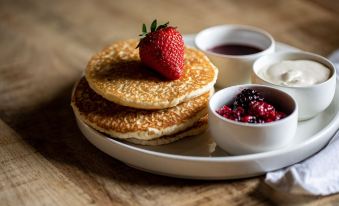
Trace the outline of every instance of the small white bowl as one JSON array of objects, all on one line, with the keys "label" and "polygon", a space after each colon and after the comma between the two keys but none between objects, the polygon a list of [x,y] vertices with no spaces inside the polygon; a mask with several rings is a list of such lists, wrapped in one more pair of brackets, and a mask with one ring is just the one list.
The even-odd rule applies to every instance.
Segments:
[{"label": "small white bowl", "polygon": [[[264,56],[260,58],[253,64],[252,77],[252,82],[258,84],[267,85],[284,91],[294,97],[298,105],[299,109],[299,120],[301,121],[309,119],[315,116],[326,109],[330,104],[333,98],[335,93],[336,83],[336,71],[334,65],[330,61],[323,57],[312,53],[306,52],[284,52],[280,53],[276,53]],[[269,82],[265,80],[259,75],[259,71],[264,68],[266,68],[275,63],[283,61],[284,60],[310,60],[318,62],[330,69],[331,74],[328,80],[324,82],[310,86],[302,87],[297,87],[278,85]]]},{"label": "small white bowl", "polygon": [[[219,88],[223,88],[229,86],[241,84],[246,84],[250,82],[251,71],[253,62],[258,58],[264,55],[272,53],[275,51],[275,42],[272,36],[267,32],[255,27],[243,25],[220,25],[205,29],[198,33],[195,38],[195,44],[197,48],[206,54],[217,67],[219,70],[218,78],[216,84]],[[254,46],[263,50],[260,52],[247,55],[229,55],[217,53],[208,50],[212,48],[223,44],[236,44]]]},{"label": "small white bowl", "polygon": [[[226,151],[231,154],[237,155],[262,152],[278,149],[288,144],[296,134],[298,107],[296,101],[288,94],[280,90],[266,86],[249,84],[247,85],[239,85],[226,88],[219,91],[213,95],[209,102],[209,130],[217,145]],[[288,115],[283,119],[268,123],[245,123],[233,121],[223,117],[216,112],[221,107],[226,104],[231,104],[235,99],[236,95],[246,88],[254,89],[262,94],[267,102],[269,102],[280,111],[284,112]]]}]

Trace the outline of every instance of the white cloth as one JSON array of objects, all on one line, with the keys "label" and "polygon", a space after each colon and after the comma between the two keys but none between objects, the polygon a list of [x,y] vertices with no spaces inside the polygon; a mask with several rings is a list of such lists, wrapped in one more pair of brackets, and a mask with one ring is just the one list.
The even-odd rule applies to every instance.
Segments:
[{"label": "white cloth", "polygon": [[[265,183],[272,187],[275,190],[294,194],[315,195],[329,195],[339,192],[339,130],[326,147],[314,156],[299,163],[286,168],[271,172],[266,174]],[[339,74],[339,49],[330,55],[329,58],[336,66],[337,74]]]}]

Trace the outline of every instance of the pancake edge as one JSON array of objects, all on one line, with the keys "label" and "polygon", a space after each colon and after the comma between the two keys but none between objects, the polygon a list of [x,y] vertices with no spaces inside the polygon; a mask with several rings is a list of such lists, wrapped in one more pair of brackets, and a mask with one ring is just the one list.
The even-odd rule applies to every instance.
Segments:
[{"label": "pancake edge", "polygon": [[141,140],[133,138],[128,138],[123,140],[134,144],[135,144],[147,146],[155,146],[167,144],[177,141],[186,137],[188,137],[198,135],[206,131],[208,127],[208,123],[207,122],[202,125],[198,126],[194,126],[194,125],[186,130],[169,136],[164,137],[160,137],[156,139],[148,140]]},{"label": "pancake edge", "polygon": [[122,139],[133,138],[143,140],[150,140],[161,137],[161,136],[170,135],[177,133],[186,129],[194,125],[201,118],[208,113],[208,111],[207,107],[197,112],[193,118],[189,119],[178,125],[174,125],[166,128],[164,128],[161,130],[153,128],[147,128],[149,129],[145,131],[129,132],[124,133],[113,131],[115,130],[109,130],[99,127],[94,123],[87,120],[87,118],[83,117],[80,112],[75,105],[75,104],[72,99],[71,105],[73,109],[75,116],[80,120],[84,122],[96,130],[104,133],[116,138]]}]

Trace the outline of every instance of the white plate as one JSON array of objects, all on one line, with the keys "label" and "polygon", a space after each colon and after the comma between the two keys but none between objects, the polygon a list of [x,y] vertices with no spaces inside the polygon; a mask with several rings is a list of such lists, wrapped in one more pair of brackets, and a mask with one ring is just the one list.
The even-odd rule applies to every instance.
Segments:
[{"label": "white plate", "polygon": [[[77,118],[78,126],[87,139],[98,148],[109,155],[133,167],[146,171],[162,175],[185,178],[196,179],[229,179],[249,177],[258,175],[296,163],[312,155],[324,147],[339,127],[339,86],[337,77],[337,84],[336,93],[333,101],[329,107],[322,113],[313,119],[299,123],[295,139],[287,146],[278,150],[268,152],[237,156],[230,156],[214,144],[208,133],[192,137],[188,137],[176,142],[167,145],[159,146],[139,146],[113,139],[89,127]],[[297,50],[297,49],[282,43],[277,43],[277,50],[280,51]],[[184,37],[186,44],[192,45],[194,35],[188,35]]]}]

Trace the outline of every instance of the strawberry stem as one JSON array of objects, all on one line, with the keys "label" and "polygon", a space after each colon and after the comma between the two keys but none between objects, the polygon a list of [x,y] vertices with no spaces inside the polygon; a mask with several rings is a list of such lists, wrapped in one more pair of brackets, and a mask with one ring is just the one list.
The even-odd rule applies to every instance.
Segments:
[{"label": "strawberry stem", "polygon": [[169,22],[165,22],[167,23],[161,25],[156,29],[158,30],[164,28],[166,28],[168,26]]}]

